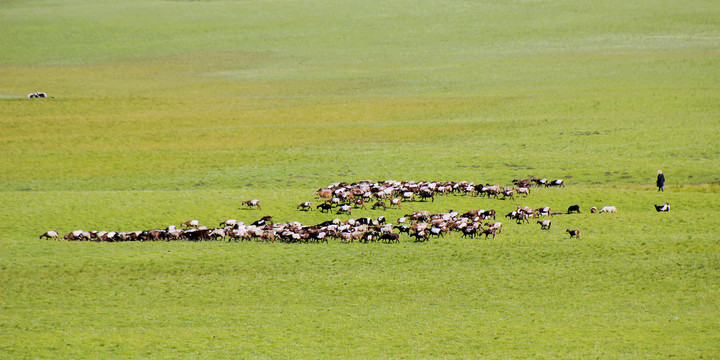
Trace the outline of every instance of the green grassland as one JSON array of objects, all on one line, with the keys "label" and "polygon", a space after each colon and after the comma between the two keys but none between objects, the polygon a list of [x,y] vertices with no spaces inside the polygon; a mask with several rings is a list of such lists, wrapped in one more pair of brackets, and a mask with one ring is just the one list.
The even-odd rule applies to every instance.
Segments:
[{"label": "green grassland", "polygon": [[[720,72],[720,8],[713,1],[362,1],[0,1],[0,358],[691,358],[720,358]],[[518,204],[562,210],[579,203],[584,213],[554,217],[550,231],[502,220],[506,228],[494,239],[463,239],[457,234],[419,244],[403,237],[400,244],[304,244],[203,242],[139,243],[73,243],[37,239],[46,230],[148,230],[196,218],[209,227],[232,217],[247,223],[267,214],[279,221],[321,222],[336,216],[295,210],[298,203],[314,199],[313,191],[336,181],[381,180],[461,180],[508,185],[512,179],[531,176],[566,179],[566,188],[533,189],[530,197],[507,201],[456,195],[440,196],[433,202],[407,202],[402,210],[356,210],[352,215],[396,218],[414,210],[444,211],[494,208],[502,216]],[[654,189],[655,170],[663,169],[668,179],[664,194]],[[589,206],[616,205],[619,214],[588,214]],[[240,200],[261,199],[263,211],[241,209]],[[42,90],[55,98],[28,100],[26,94]],[[581,228],[582,239],[568,239],[565,228]],[[671,202],[670,213],[656,213],[652,205]]]}]

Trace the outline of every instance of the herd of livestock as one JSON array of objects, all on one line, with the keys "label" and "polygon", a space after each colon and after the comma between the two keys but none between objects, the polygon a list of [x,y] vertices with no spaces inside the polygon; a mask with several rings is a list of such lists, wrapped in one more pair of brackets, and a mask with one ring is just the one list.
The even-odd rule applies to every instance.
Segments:
[{"label": "herd of livestock", "polygon": [[[346,243],[359,242],[399,242],[402,233],[417,241],[422,242],[441,237],[452,232],[460,233],[463,238],[494,237],[502,232],[503,226],[496,218],[495,209],[475,209],[463,212],[453,211],[434,213],[427,211],[414,211],[398,218],[395,224],[388,222],[385,216],[352,218],[346,220],[334,219],[311,225],[296,222],[275,223],[271,216],[264,216],[249,224],[231,218],[213,227],[202,226],[198,220],[190,220],[182,223],[179,227],[172,225],[167,228],[124,232],[120,231],[89,231],[77,230],[61,236],[57,231],[47,231],[40,238],[86,241],[118,242],[125,241],[171,241],[182,240],[193,241],[216,240],[239,241],[263,241],[297,243],[321,243],[333,238]],[[505,187],[498,185],[477,185],[472,182],[443,182],[389,181],[375,182],[367,180],[354,183],[335,183],[315,191],[319,204],[315,206],[309,201],[298,204],[297,210],[352,215],[352,210],[369,207],[373,209],[401,208],[404,201],[434,201],[436,196],[456,194],[502,199],[514,199],[518,195],[529,196],[531,187],[564,187],[563,179],[551,180],[534,178],[513,180],[513,186]],[[552,226],[551,216],[562,214],[580,213],[579,205],[571,205],[566,212],[558,211],[553,212],[549,207],[533,208],[517,205],[515,209],[504,216],[507,220],[522,224],[529,224],[532,218],[544,231]],[[241,202],[249,208],[262,209],[258,199]],[[589,208],[591,212],[617,212],[614,206],[600,208]],[[578,229],[566,229],[570,237],[581,237]]]}]

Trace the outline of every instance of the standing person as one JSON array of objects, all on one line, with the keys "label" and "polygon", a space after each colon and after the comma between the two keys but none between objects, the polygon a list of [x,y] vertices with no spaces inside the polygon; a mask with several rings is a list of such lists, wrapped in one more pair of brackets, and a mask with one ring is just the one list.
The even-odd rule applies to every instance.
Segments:
[{"label": "standing person", "polygon": [[658,170],[657,183],[658,191],[660,191],[664,192],[664,188],[665,178],[662,172],[662,170]]}]

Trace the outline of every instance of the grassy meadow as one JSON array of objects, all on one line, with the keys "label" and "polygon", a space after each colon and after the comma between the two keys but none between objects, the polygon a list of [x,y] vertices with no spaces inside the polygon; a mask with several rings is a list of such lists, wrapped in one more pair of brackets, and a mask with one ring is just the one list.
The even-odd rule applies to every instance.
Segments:
[{"label": "grassy meadow", "polygon": [[[720,73],[720,9],[714,1],[391,1],[170,1],[0,0],[0,358],[574,358],[579,359],[720,358]],[[402,210],[356,210],[353,217],[385,215],[391,221],[413,210],[494,209],[502,216],[518,204],[564,210],[571,204],[581,204],[582,214],[556,216],[549,231],[500,219],[506,226],[496,238],[468,240],[454,234],[422,244],[403,237],[400,244],[304,244],[203,242],[137,243],[86,243],[37,240],[46,230],[145,230],[196,219],[210,227],[232,217],[247,223],[267,214],[282,222],[318,223],[337,216],[296,210],[298,202],[315,201],[313,191],[334,182],[366,180],[459,180],[508,185],[512,179],[531,176],[566,179],[566,188],[531,189],[530,197],[507,201],[456,195],[440,196],[433,202],[406,202]],[[619,214],[588,214],[589,206],[616,205]],[[659,194],[653,184],[658,168],[667,176],[666,191]],[[260,199],[264,210],[241,210],[241,200]],[[28,92],[46,91],[52,99],[27,99]],[[652,204],[671,203],[671,213],[656,213]],[[567,228],[580,228],[582,239],[568,239]]]}]

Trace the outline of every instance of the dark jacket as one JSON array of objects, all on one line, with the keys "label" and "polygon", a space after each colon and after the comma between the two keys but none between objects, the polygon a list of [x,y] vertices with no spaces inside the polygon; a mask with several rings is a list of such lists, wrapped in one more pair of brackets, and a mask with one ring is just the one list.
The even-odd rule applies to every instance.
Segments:
[{"label": "dark jacket", "polygon": [[659,187],[663,187],[664,185],[665,179],[664,174],[658,174],[657,181],[657,186]]}]

